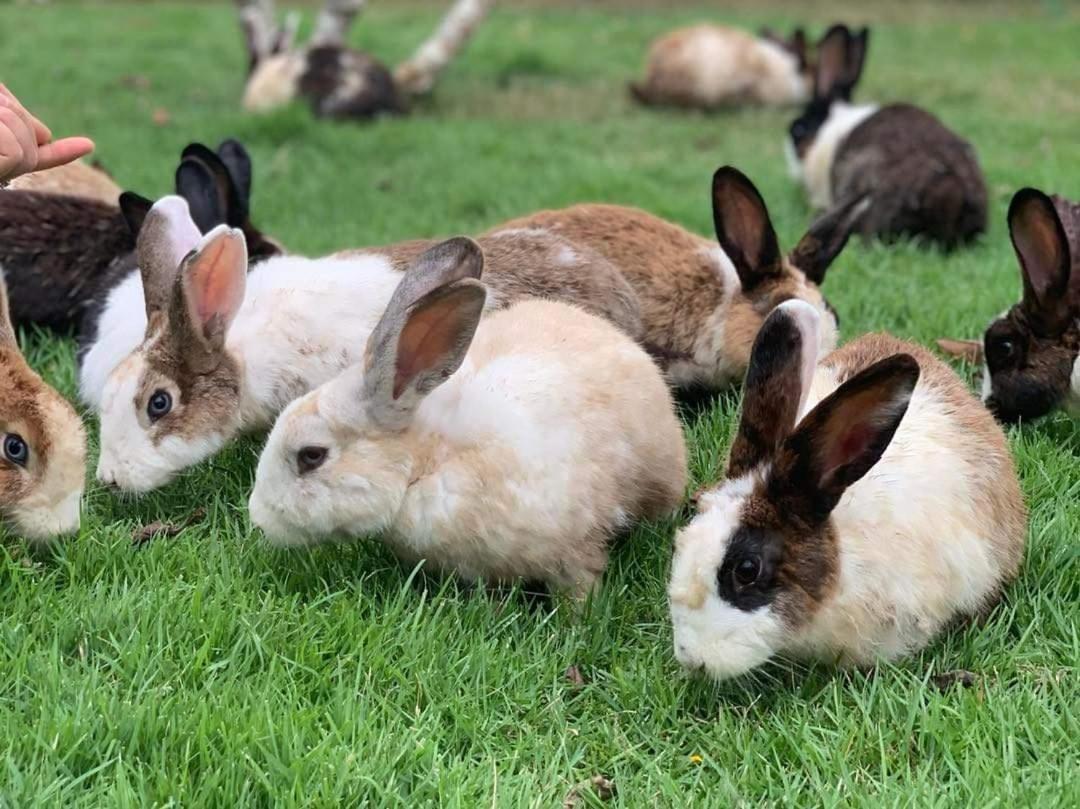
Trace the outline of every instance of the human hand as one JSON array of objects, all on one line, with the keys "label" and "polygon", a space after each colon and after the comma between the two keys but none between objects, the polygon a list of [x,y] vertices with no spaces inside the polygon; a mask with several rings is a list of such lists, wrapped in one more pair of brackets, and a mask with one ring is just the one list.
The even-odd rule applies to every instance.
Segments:
[{"label": "human hand", "polygon": [[0,82],[0,183],[4,183],[22,174],[51,168],[68,163],[90,153],[94,147],[93,142],[86,137],[71,137],[53,141],[51,132],[48,127],[26,110],[10,90]]}]

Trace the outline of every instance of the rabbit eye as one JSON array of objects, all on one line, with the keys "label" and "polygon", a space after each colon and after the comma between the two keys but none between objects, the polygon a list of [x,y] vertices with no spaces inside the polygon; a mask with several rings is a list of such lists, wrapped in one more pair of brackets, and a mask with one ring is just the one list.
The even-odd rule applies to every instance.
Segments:
[{"label": "rabbit eye", "polygon": [[171,410],[173,404],[171,395],[165,390],[159,389],[153,392],[148,402],[147,407],[147,414],[151,421],[156,421],[168,414]]},{"label": "rabbit eye", "polygon": [[29,453],[28,446],[19,434],[8,434],[4,439],[3,447],[4,455],[9,461],[19,466],[25,467]]},{"label": "rabbit eye", "polygon": [[761,571],[761,561],[759,557],[754,556],[752,557],[748,556],[743,558],[734,566],[733,573],[736,583],[741,586],[749,586],[755,583],[759,576]]},{"label": "rabbit eye", "polygon": [[315,470],[324,464],[328,455],[328,449],[324,447],[311,446],[301,448],[297,454],[297,465],[301,475]]}]

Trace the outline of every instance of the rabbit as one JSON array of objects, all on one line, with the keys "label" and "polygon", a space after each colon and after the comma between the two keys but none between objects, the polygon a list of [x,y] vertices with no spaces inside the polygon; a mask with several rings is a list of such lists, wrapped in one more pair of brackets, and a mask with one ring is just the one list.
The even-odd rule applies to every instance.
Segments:
[{"label": "rabbit", "polygon": [[686,667],[720,680],[742,674],[778,655],[863,667],[918,651],[955,620],[984,615],[1020,568],[1026,533],[1026,511],[1007,441],[991,415],[946,365],[922,348],[884,334],[863,336],[816,362],[820,315],[803,301],[789,301],[772,312],[757,337],[746,378],[741,420],[729,454],[725,480],[699,498],[697,515],[676,537],[669,592],[676,658]]},{"label": "rabbit", "polygon": [[644,105],[666,105],[709,110],[744,104],[782,105],[805,102],[809,97],[811,74],[807,60],[807,44],[804,30],[798,27],[789,40],[765,30],[757,37],[742,30],[719,25],[702,24],[671,31],[653,42],[649,49],[644,80],[630,84],[631,95]]},{"label": "rabbit", "polygon": [[[202,238],[183,198],[174,196],[157,201],[144,222],[137,245],[138,270],[110,294],[95,343],[82,355],[79,396],[100,415],[101,447],[98,476],[104,483],[135,493],[162,487],[182,470],[213,455],[239,433],[266,429],[289,402],[327,381],[353,363],[411,261],[434,242],[417,241],[342,253],[320,259],[281,255],[255,265],[248,278],[236,262],[246,259],[241,231],[221,225]],[[489,308],[501,308],[522,297],[552,297],[574,301],[620,325],[630,337],[642,331],[635,294],[617,270],[599,255],[540,230],[500,229],[480,239],[491,268]]]},{"label": "rabbit", "polygon": [[743,378],[754,337],[769,311],[780,302],[796,297],[809,302],[824,315],[820,333],[822,353],[836,345],[838,319],[819,289],[829,266],[845,245],[854,224],[865,210],[867,200],[854,198],[817,220],[787,256],[781,253],[765,202],[752,182],[736,168],[726,165],[715,172],[712,184],[713,215],[718,244],[644,211],[616,205],[589,204],[531,214],[502,226],[540,228],[597,251],[615,265],[625,277],[640,301],[645,347],[664,368],[672,385],[679,388],[723,389]]},{"label": "rabbit", "polygon": [[249,505],[251,517],[274,545],[306,545],[337,534],[356,536],[377,533],[409,564],[424,559],[441,570],[467,578],[498,582],[521,578],[538,582],[578,599],[594,590],[606,565],[609,539],[638,520],[668,516],[680,503],[686,483],[686,450],[669,389],[652,360],[624,332],[576,307],[556,301],[525,300],[481,319],[487,290],[479,280],[484,256],[476,242],[461,237],[437,245],[420,255],[397,288],[357,362],[334,379],[289,405],[275,424],[259,462]]},{"label": "rabbit", "polygon": [[9,190],[41,192],[93,199],[105,204],[115,206],[122,191],[110,175],[99,165],[78,160],[48,170],[29,173],[16,178],[9,183]]},{"label": "rabbit", "polygon": [[1007,213],[1010,236],[1020,265],[1023,288],[1022,300],[989,325],[982,342],[943,340],[937,342],[945,352],[983,366],[983,398],[987,407],[1006,424],[1037,419],[1062,406],[1074,416],[1080,416],[1080,204],[1029,187],[1015,193]]},{"label": "rabbit", "polygon": [[31,369],[19,349],[14,326],[9,316],[6,287],[0,274],[0,403],[0,511],[22,537],[40,543],[77,531],[80,525],[80,508],[86,469],[86,439],[82,423],[70,404]]},{"label": "rabbit", "polygon": [[872,202],[857,226],[859,234],[888,241],[904,236],[921,238],[948,250],[967,244],[986,230],[987,188],[974,148],[926,111],[908,104],[853,105],[850,98],[863,69],[869,35],[866,27],[854,35],[844,26],[834,26],[825,34],[818,51],[812,100],[790,127],[786,147],[793,175],[805,185],[812,206],[825,211],[851,198],[870,195]]},{"label": "rabbit", "polygon": [[430,92],[436,79],[462,49],[494,5],[494,0],[456,0],[437,30],[408,60],[392,70],[369,54],[349,47],[346,40],[349,27],[365,0],[327,0],[319,14],[311,38],[304,47],[294,45],[299,19],[292,14],[281,27],[276,25],[272,0],[240,0],[238,4],[249,57],[248,72],[242,103],[246,111],[267,112],[299,98],[306,100],[316,116],[334,119],[367,120],[381,115],[407,113],[412,98]]},{"label": "rabbit", "polygon": [[[97,320],[108,294],[135,270],[133,253],[137,231],[150,203],[138,195],[126,191],[110,204],[91,198],[65,194],[10,190],[0,195],[0,264],[6,275],[10,294],[12,319],[17,326],[32,324],[60,330],[75,330],[81,346],[93,341]],[[251,224],[248,211],[251,188],[251,162],[240,143],[227,139],[216,154],[201,144],[191,144],[184,150],[176,174],[177,191],[189,198],[203,228],[225,221],[243,228],[256,259],[281,252],[282,247]]]}]

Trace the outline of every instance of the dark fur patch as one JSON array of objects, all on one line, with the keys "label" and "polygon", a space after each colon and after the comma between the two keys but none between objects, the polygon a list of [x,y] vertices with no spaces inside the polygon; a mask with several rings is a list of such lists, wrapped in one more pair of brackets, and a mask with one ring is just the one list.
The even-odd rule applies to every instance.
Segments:
[{"label": "dark fur patch", "polygon": [[368,54],[334,45],[314,47],[307,52],[305,66],[298,83],[299,94],[307,99],[316,115],[331,118],[370,118],[381,114],[405,112],[406,107],[390,71],[380,62]]}]

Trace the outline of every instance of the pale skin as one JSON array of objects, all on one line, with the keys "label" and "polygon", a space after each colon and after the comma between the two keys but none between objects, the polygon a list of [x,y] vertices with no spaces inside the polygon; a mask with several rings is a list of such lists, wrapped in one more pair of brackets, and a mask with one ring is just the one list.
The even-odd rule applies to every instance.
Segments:
[{"label": "pale skin", "polygon": [[23,106],[16,97],[4,84],[0,83],[0,183],[5,183],[23,174],[52,168],[69,163],[90,153],[94,148],[93,142],[85,137],[71,137],[54,140],[51,130]]}]

